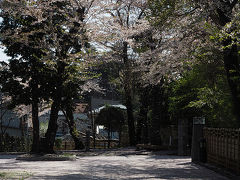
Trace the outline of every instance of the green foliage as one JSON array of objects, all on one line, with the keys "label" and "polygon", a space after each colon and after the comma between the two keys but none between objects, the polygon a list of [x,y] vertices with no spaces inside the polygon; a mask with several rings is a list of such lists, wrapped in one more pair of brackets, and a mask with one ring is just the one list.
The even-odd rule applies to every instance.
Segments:
[{"label": "green foliage", "polygon": [[7,134],[3,136],[0,136],[0,152],[28,152],[30,151],[31,141],[30,139],[17,137],[10,136]]},{"label": "green foliage", "polygon": [[[29,4],[30,9],[35,7],[36,5],[43,14],[48,13],[47,19],[32,15],[32,17],[26,8],[22,10],[15,9],[22,12],[14,13],[9,13],[7,7],[3,7],[0,16],[4,19],[1,23],[0,29],[2,37],[1,40],[2,44],[6,47],[6,53],[12,57],[8,69],[1,73],[1,81],[3,78],[3,91],[9,92],[13,99],[18,104],[30,104],[32,98],[28,95],[32,92],[33,84],[37,84],[38,88],[34,89],[35,96],[48,100],[57,94],[56,88],[62,80],[63,90],[63,94],[74,97],[81,90],[80,86],[87,80],[96,76],[96,75],[86,69],[93,64],[91,63],[86,63],[83,57],[91,50],[85,34],[85,30],[81,25],[82,21],[81,16],[83,16],[79,10],[79,12],[71,9],[72,4],[68,1],[53,1],[49,3],[49,7],[44,8],[44,2],[35,2],[33,6]],[[71,20],[72,16],[76,16],[76,20]],[[13,31],[17,27],[19,32]],[[82,49],[85,49],[86,53],[82,53]],[[63,67],[64,65],[64,70],[59,70]]]},{"label": "green foliage", "polygon": [[106,105],[99,113],[96,119],[96,124],[103,125],[107,128],[109,128],[110,127],[113,131],[117,130],[123,125],[125,117],[124,119],[124,116],[123,111],[119,108],[111,106]]},{"label": "green foliage", "polygon": [[[233,18],[233,20],[225,25],[223,28],[211,36],[210,38],[215,40],[223,44],[222,49],[231,48],[233,45],[240,46],[240,13],[238,12]],[[224,43],[227,42],[229,43]]]},{"label": "green foliage", "polygon": [[98,78],[99,80],[99,85],[101,88],[106,90],[106,94],[112,97],[113,98],[118,98],[120,94],[123,94],[123,89],[120,74],[123,68],[123,64],[121,62],[115,61],[111,61],[103,63],[103,62],[98,63],[97,66],[94,67],[93,71],[100,75]]},{"label": "green foliage", "polygon": [[57,149],[60,149],[62,145],[62,139],[61,138],[57,138],[56,140],[55,138],[55,145]]},{"label": "green foliage", "polygon": [[40,122],[39,125],[39,131],[40,137],[44,137],[44,136],[47,131],[48,125],[48,121],[46,122]]},{"label": "green foliage", "polygon": [[150,22],[156,26],[161,26],[166,25],[166,22],[170,16],[172,16],[175,10],[177,0],[149,0],[148,3],[149,3],[149,7],[151,11],[151,12],[148,18],[149,18]]},{"label": "green foliage", "polygon": [[209,126],[222,127],[234,127],[236,124],[236,120],[232,113],[232,106],[231,95],[226,78],[224,69],[222,61],[221,62],[222,57],[221,52],[217,53],[216,49],[206,49],[199,50],[197,55],[195,56],[199,59],[199,63],[194,66],[190,71],[184,73],[182,77],[175,82],[171,84],[172,92],[170,99],[169,109],[172,114],[174,118],[191,118],[195,116],[205,116],[207,119],[207,123]]},{"label": "green foliage", "polygon": [[28,172],[22,171],[24,172],[9,171],[7,172],[0,172],[0,179],[17,179],[21,180],[19,179],[23,180],[28,178],[32,176],[33,174]]},{"label": "green foliage", "polygon": [[67,157],[73,157],[75,155],[68,153],[63,153],[62,156]]}]

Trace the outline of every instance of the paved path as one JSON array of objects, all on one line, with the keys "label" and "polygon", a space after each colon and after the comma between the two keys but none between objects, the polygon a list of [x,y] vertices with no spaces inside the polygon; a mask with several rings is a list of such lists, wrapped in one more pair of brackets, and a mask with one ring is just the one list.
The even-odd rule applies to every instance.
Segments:
[{"label": "paved path", "polygon": [[64,179],[68,180],[81,179],[85,180],[88,179],[98,180],[109,179],[115,180],[116,179],[121,179],[129,180],[127,179],[150,180],[161,179],[194,180],[227,180],[228,178],[222,176],[212,171],[200,166],[193,164],[189,158],[176,156],[160,155],[137,155],[115,156],[90,156],[80,157],[75,161],[70,161],[34,162],[18,161],[13,158],[17,157],[13,155],[0,155],[0,171],[25,171],[30,172],[34,175],[28,179],[40,180],[41,179]]}]

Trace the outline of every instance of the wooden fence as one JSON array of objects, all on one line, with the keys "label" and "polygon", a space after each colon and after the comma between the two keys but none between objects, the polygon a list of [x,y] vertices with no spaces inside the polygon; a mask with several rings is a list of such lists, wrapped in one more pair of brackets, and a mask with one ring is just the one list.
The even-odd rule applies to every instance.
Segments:
[{"label": "wooden fence", "polygon": [[[108,140],[106,139],[96,139],[95,144],[95,148],[100,149],[106,149],[108,146]],[[117,140],[110,140],[110,148],[117,148],[119,144],[119,141]],[[94,147],[94,143],[92,139],[90,143],[90,148],[93,148]]]},{"label": "wooden fence", "polygon": [[[73,140],[63,140],[61,143],[60,147],[57,148],[55,145],[54,149],[57,150],[74,150],[75,146],[75,144]],[[106,149],[108,146],[108,140],[104,139],[96,139],[95,144],[95,148],[102,149]],[[118,147],[119,141],[117,140],[110,140],[110,148],[114,148]],[[91,138],[90,144],[90,148],[94,148],[93,141]]]},{"label": "wooden fence", "polygon": [[69,141],[63,140],[65,141],[62,141],[59,147],[56,147],[56,145],[54,146],[54,150],[74,150],[75,149],[75,145],[74,141],[71,141],[67,140]]},{"label": "wooden fence", "polygon": [[204,136],[206,140],[207,155],[207,159],[208,163],[211,163],[215,165],[220,166],[227,169],[232,171],[238,174],[240,174],[240,129],[223,129],[209,128],[205,128],[204,131]]}]

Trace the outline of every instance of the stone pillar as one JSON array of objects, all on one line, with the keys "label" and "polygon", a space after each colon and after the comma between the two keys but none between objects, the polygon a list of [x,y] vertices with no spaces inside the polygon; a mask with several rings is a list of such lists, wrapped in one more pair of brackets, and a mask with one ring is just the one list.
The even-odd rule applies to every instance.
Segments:
[{"label": "stone pillar", "polygon": [[188,120],[186,119],[179,119],[178,122],[178,155],[180,156],[184,156],[188,155],[187,144],[188,146]]},{"label": "stone pillar", "polygon": [[205,118],[203,117],[194,117],[193,120],[193,124],[192,141],[192,147],[191,154],[192,162],[200,162],[200,142],[203,138],[203,130],[205,123]]}]

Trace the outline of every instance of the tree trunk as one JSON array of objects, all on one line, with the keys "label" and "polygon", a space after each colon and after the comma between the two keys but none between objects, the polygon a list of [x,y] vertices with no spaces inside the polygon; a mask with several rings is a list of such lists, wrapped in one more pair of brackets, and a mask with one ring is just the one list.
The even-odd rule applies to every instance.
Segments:
[{"label": "tree trunk", "polygon": [[[226,72],[227,78],[231,93],[233,102],[234,112],[236,119],[237,117],[238,127],[240,127],[240,113],[239,109],[240,105],[240,86],[239,88],[240,80],[240,70],[238,49],[237,45],[232,45],[232,46],[225,49],[224,52],[224,64]],[[233,7],[239,2],[235,1],[234,0],[231,4],[230,1],[222,1],[219,3],[223,4],[221,6],[226,8],[220,8],[216,10],[217,15],[215,19],[212,17],[215,23],[223,27],[232,20],[231,17]],[[230,38],[226,40],[222,43],[224,47],[225,47],[229,46],[232,42],[231,36]]]},{"label": "tree trunk", "polygon": [[58,126],[57,123],[58,118],[58,114],[60,107],[61,101],[59,100],[55,100],[52,105],[51,107],[51,111],[49,123],[47,131],[45,135],[45,138],[43,143],[42,152],[47,153],[54,153],[53,147],[54,147],[55,138]]},{"label": "tree trunk", "polygon": [[143,134],[144,139],[143,137],[143,142],[144,144],[148,144],[149,142],[149,120],[147,116],[147,113],[145,119],[144,125]]},{"label": "tree trunk", "polygon": [[5,141],[4,134],[2,133],[0,133],[0,152],[3,152],[4,150],[4,145]]},{"label": "tree trunk", "polygon": [[63,61],[58,61],[57,66],[56,83],[55,91],[53,97],[53,102],[51,107],[51,111],[49,123],[47,131],[45,135],[45,138],[43,143],[43,147],[41,147],[42,152],[47,153],[54,153],[53,147],[54,147],[55,138],[58,126],[57,123],[58,117],[58,113],[61,107],[62,100],[63,94],[62,89],[63,91],[63,86],[65,71],[66,63]]},{"label": "tree trunk", "polygon": [[152,101],[151,99],[152,105],[151,104],[152,114],[151,124],[150,133],[150,143],[154,145],[162,145],[162,140],[160,135],[161,135],[160,129],[161,125],[161,110],[162,96],[160,92],[160,88],[159,85],[157,85],[153,87],[152,92]]},{"label": "tree trunk", "polygon": [[147,119],[147,112],[148,114],[146,107],[143,107],[143,104],[140,109],[140,111],[139,116],[140,116],[138,120],[137,126],[136,139],[137,143],[143,143],[144,139],[144,138],[148,138],[147,137],[143,137],[143,133],[145,126],[147,122],[146,123]]},{"label": "tree trunk", "polygon": [[133,113],[132,100],[131,96],[127,95],[126,100],[127,115],[128,121],[128,125],[129,141],[130,145],[132,146],[136,145],[135,136],[135,127]]},{"label": "tree trunk", "polygon": [[[32,86],[32,115],[33,131],[33,141],[31,151],[33,153],[38,153],[39,151],[39,126],[38,111],[38,95],[39,97],[38,90],[38,83],[36,82],[37,76],[36,78],[33,74],[33,78],[30,85]],[[34,72],[37,70],[33,69],[33,73]]]},{"label": "tree trunk", "polygon": [[31,151],[33,153],[38,153],[39,151],[39,126],[38,111],[38,100],[35,96],[33,99],[32,106],[32,115],[33,131],[33,141]]},{"label": "tree trunk", "polygon": [[121,139],[122,135],[122,125],[120,125],[118,133],[119,133],[119,140],[118,147],[121,147],[121,141],[122,137]]},{"label": "tree trunk", "polygon": [[124,63],[125,68],[124,81],[124,90],[126,102],[127,114],[128,124],[129,142],[131,146],[132,146],[136,145],[135,128],[133,112],[132,97],[132,88],[131,75],[132,77],[130,63],[128,58],[127,49],[127,42],[124,42],[123,45],[123,51],[122,56]]},{"label": "tree trunk", "polygon": [[137,121],[136,137],[136,142],[139,144],[143,143],[142,142],[142,136],[143,122],[144,121],[142,115],[141,117],[142,114],[140,109],[140,113],[139,116],[140,116]]},{"label": "tree trunk", "polygon": [[166,128],[169,124],[167,101],[168,99],[167,97],[168,95],[164,86],[164,78],[162,77],[160,84],[153,86],[152,93],[152,101],[151,99],[152,105],[151,104],[152,114],[151,127],[150,134],[150,138],[151,144],[158,145],[162,145],[163,141],[163,140],[161,137],[162,134],[161,129]]},{"label": "tree trunk", "polygon": [[71,135],[75,143],[75,149],[77,150],[84,149],[84,146],[83,141],[81,141],[79,132],[78,131],[76,127],[76,124],[74,120],[72,108],[69,104],[66,108],[66,118],[67,122],[70,132]]},{"label": "tree trunk", "polygon": [[137,127],[137,143],[145,143],[148,138],[147,129],[145,128],[148,128],[147,122],[148,120],[148,115],[149,97],[149,87],[144,87],[146,88],[142,88],[139,90],[140,98],[140,109],[139,116],[140,116],[138,120]]},{"label": "tree trunk", "polygon": [[[238,121],[238,127],[240,127],[240,113],[239,109],[240,105],[240,70],[239,61],[238,50],[236,45],[233,46],[224,50],[224,62],[227,78],[229,86],[231,91],[234,108],[234,113]],[[225,42],[225,46],[226,45],[230,43]]]},{"label": "tree trunk", "polygon": [[108,128],[108,150],[110,147],[110,135],[111,129],[111,125],[109,123]]}]

